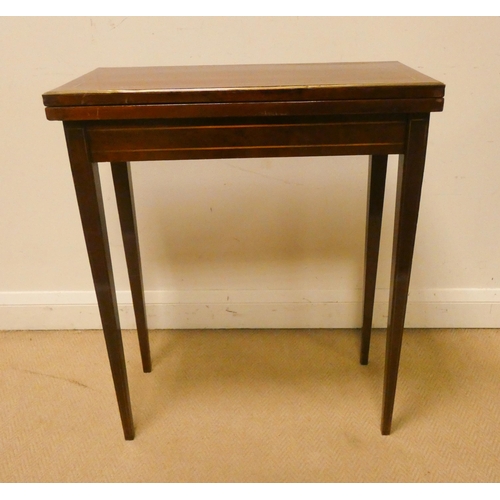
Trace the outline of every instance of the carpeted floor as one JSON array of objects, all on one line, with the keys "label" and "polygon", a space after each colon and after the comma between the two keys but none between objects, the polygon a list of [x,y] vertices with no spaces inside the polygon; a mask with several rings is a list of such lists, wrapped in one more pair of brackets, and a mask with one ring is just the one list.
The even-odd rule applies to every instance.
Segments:
[{"label": "carpeted floor", "polygon": [[153,373],[142,374],[135,332],[123,332],[136,430],[136,440],[127,443],[123,437],[101,331],[0,332],[0,482],[160,482],[279,482],[379,483],[400,482],[500,482],[500,330],[409,330],[405,333],[392,435],[380,436],[380,421],[385,333],[377,330],[373,337],[370,364],[362,367],[358,362],[359,332],[352,330],[228,330],[220,331],[151,331]]}]

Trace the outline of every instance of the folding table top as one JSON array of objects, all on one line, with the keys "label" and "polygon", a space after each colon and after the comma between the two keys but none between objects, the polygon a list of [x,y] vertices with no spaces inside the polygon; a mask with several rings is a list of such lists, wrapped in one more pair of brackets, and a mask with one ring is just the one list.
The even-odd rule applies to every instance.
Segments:
[{"label": "folding table top", "polygon": [[444,84],[398,62],[363,62],[357,63],[281,64],[253,65],[195,66],[99,68],[42,95],[46,107],[192,103],[228,103],[245,102],[389,99],[441,99],[444,95]]}]

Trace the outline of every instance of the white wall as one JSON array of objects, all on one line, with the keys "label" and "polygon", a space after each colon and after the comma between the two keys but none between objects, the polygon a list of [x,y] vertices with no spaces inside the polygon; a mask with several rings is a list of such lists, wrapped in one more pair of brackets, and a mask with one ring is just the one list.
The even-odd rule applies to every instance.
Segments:
[{"label": "white wall", "polygon": [[[30,18],[0,18],[0,141],[0,329],[90,328],[100,326],[60,122],[47,122],[40,94],[100,66],[122,66],[322,62],[398,60],[447,84],[444,112],[432,114],[427,166],[414,261],[407,326],[500,327],[500,68],[500,18],[390,18],[292,17],[178,18],[34,17]],[[132,164],[150,325],[154,327],[352,327],[360,325],[367,158],[311,158],[140,163]],[[101,166],[114,265],[124,327],[133,327],[126,274],[108,165]],[[377,296],[376,327],[386,324],[396,160],[391,157]]]}]

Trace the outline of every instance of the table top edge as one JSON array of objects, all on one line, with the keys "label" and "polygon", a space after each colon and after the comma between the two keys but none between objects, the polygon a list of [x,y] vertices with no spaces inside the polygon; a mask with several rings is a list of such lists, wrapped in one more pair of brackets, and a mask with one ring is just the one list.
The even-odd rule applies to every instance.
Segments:
[{"label": "table top edge", "polygon": [[275,65],[179,66],[167,66],[126,68],[98,68],[63,85],[42,94],[44,106],[76,106],[102,104],[122,104],[194,102],[239,102],[276,100],[276,95],[281,96],[278,100],[289,98],[303,100],[317,99],[332,100],[386,96],[394,98],[411,90],[413,97],[443,97],[445,84],[396,61],[388,62],[279,64]]}]

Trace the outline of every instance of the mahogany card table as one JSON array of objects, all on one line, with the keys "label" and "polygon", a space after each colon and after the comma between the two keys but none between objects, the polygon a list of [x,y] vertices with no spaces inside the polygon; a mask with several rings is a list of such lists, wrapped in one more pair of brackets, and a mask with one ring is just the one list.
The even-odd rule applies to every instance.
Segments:
[{"label": "mahogany card table", "polygon": [[383,203],[388,155],[399,155],[397,192],[382,407],[382,435],[390,434],[425,161],[430,113],[443,110],[445,85],[398,62],[302,64],[99,68],[42,95],[47,118],[63,122],[70,163],[125,439],[134,439],[134,428],[98,168],[98,162],[111,162],[144,372],[152,371],[137,231],[129,162],[194,159],[365,155],[369,157],[363,319],[361,333],[361,364],[367,364],[373,311]]}]

